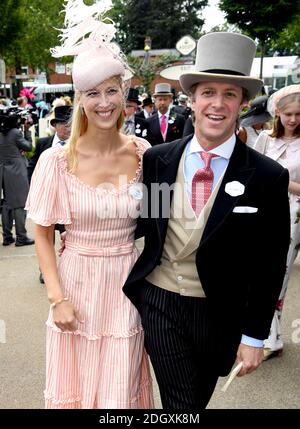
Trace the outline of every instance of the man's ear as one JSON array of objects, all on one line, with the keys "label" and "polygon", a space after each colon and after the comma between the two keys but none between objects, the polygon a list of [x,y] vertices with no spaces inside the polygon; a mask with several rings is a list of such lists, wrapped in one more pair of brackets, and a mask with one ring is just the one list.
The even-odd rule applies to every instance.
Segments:
[{"label": "man's ear", "polygon": [[191,99],[191,105],[190,106],[192,111],[194,112],[195,110],[195,100],[193,96]]}]

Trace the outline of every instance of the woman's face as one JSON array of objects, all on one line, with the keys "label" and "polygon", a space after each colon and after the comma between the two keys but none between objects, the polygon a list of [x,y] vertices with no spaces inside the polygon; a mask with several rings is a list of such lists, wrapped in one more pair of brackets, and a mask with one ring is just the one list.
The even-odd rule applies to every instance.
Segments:
[{"label": "woman's face", "polygon": [[284,108],[278,111],[280,118],[282,124],[286,131],[293,133],[296,129],[297,127],[300,123],[300,103],[299,101],[295,101],[291,103],[290,103]]},{"label": "woman's face", "polygon": [[117,77],[113,77],[106,80],[93,89],[83,92],[81,95],[80,101],[90,124],[102,129],[108,129],[115,128],[119,117],[124,107],[124,98],[120,82]]}]

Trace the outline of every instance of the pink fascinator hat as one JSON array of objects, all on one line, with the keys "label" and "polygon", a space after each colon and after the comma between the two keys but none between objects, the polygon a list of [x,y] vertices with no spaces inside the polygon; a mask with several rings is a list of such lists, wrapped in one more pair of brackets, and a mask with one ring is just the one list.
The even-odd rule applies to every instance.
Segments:
[{"label": "pink fascinator hat", "polygon": [[113,76],[125,76],[125,71],[129,68],[124,57],[116,43],[111,42],[117,32],[113,22],[107,18],[103,18],[106,12],[110,9],[112,5],[110,0],[101,0],[90,6],[85,5],[83,0],[64,0],[68,2],[64,5],[65,18],[64,23],[65,27],[60,34],[61,45],[51,49],[51,53],[53,57],[60,57],[74,55],[75,57],[73,64],[72,73],[73,83],[76,89],[80,91],[86,91],[95,87],[102,82]]},{"label": "pink fascinator hat", "polygon": [[275,117],[277,106],[279,101],[285,97],[291,94],[298,93],[300,94],[300,84],[294,84],[282,88],[271,95],[268,101],[268,105],[267,109],[272,116],[273,117]]}]

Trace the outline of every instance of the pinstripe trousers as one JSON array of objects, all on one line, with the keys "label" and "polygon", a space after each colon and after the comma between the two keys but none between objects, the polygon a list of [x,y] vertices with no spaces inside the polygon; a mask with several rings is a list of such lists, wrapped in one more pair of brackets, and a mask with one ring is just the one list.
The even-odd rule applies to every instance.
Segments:
[{"label": "pinstripe trousers", "polygon": [[208,314],[208,307],[206,298],[187,297],[163,289],[146,282],[140,309],[143,327],[145,332],[145,347],[150,357],[160,391],[163,408],[173,410],[198,410],[206,407],[213,393],[218,377],[211,365],[209,341],[211,341],[210,334],[210,326]]}]

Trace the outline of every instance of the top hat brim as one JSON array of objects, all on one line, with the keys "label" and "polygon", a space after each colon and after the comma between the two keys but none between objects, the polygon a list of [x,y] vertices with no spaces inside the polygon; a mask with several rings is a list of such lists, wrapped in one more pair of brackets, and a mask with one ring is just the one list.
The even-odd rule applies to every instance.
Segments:
[{"label": "top hat brim", "polygon": [[270,121],[272,117],[271,116],[268,112],[264,112],[258,115],[253,115],[248,117],[242,118],[241,116],[240,121],[240,126],[245,127],[249,127],[260,123],[264,123]]},{"label": "top hat brim", "polygon": [[140,100],[139,99],[127,98],[127,101],[131,101],[137,103],[139,105],[141,105],[142,104]]},{"label": "top hat brim", "polygon": [[53,126],[54,126],[54,124],[59,122],[60,123],[64,123],[68,122],[69,119],[65,118],[67,119],[56,118],[52,118],[50,121],[50,125]]},{"label": "top hat brim", "polygon": [[142,106],[143,107],[152,106],[154,104],[152,100],[148,100],[150,101],[143,101]]},{"label": "top hat brim", "polygon": [[249,98],[253,98],[261,89],[263,85],[263,81],[262,80],[246,76],[234,75],[229,75],[216,73],[196,72],[189,73],[183,74],[179,77],[180,84],[184,92],[189,93],[192,86],[202,82],[218,82],[231,83],[242,87],[246,89],[248,93]]},{"label": "top hat brim", "polygon": [[173,93],[169,92],[158,92],[160,93],[155,93],[154,92],[153,97],[160,96],[173,96]]}]

